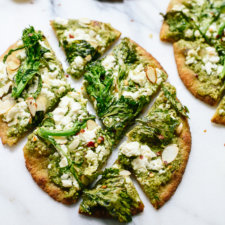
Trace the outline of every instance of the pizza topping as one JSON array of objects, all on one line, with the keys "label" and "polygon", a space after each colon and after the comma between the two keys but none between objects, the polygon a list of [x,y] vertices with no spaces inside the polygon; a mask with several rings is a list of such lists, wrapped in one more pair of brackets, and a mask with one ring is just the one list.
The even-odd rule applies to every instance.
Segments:
[{"label": "pizza topping", "polygon": [[157,78],[156,69],[152,67],[148,67],[146,70],[146,75],[148,80],[154,84],[155,82],[156,84]]},{"label": "pizza topping", "polygon": [[32,97],[31,97],[27,99],[26,102],[28,106],[28,108],[33,118],[35,116],[37,109],[37,105],[34,98]]},{"label": "pizza topping", "polygon": [[16,103],[14,99],[10,96],[10,95],[9,93],[8,95],[3,97],[0,101],[0,115],[7,113]]},{"label": "pizza topping", "polygon": [[176,144],[173,144],[166,146],[164,150],[163,151],[162,156],[162,160],[165,162],[170,163],[176,158],[179,151],[179,150]]}]

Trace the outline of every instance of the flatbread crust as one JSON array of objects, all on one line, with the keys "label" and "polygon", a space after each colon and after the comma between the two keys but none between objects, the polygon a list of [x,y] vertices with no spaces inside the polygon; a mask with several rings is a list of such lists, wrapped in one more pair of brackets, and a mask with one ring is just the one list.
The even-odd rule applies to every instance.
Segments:
[{"label": "flatbread crust", "polygon": [[179,42],[178,44],[177,42],[173,44],[174,52],[175,59],[179,75],[181,79],[189,91],[197,98],[208,104],[213,106],[217,104],[218,104],[219,99],[219,97],[217,101],[209,96],[205,96],[199,95],[197,91],[199,85],[200,86],[201,85],[200,81],[196,78],[195,73],[185,65],[185,57],[183,53],[183,51],[179,46]]},{"label": "flatbread crust", "polygon": [[178,170],[174,173],[172,178],[170,182],[164,186],[163,185],[159,191],[159,201],[155,204],[152,205],[157,209],[158,209],[166,203],[172,196],[175,192],[178,186],[182,179],[188,160],[191,148],[191,134],[188,122],[189,121],[185,118],[182,119],[183,123],[183,129],[178,140],[178,144],[180,147],[180,151],[182,159],[181,166],[180,164],[179,170]]},{"label": "flatbread crust", "polygon": [[[170,42],[174,43],[173,42],[175,41],[176,41],[176,40],[168,34],[172,33],[169,30],[169,26],[164,20],[160,31],[160,37],[161,41]],[[171,0],[169,4],[166,12],[168,12],[172,10],[173,6],[179,3],[181,3],[185,1],[183,0]]]},{"label": "flatbread crust", "polygon": [[219,113],[220,107],[221,104],[225,104],[225,97],[224,95],[223,99],[222,99],[220,104],[216,110],[215,114],[214,115],[211,120],[211,122],[213,122],[219,124],[225,125],[225,116],[221,116]]},{"label": "flatbread crust", "polygon": [[48,161],[48,156],[42,156],[38,153],[39,149],[38,148],[34,149],[30,149],[26,144],[23,150],[24,152],[25,163],[27,168],[35,182],[39,185],[40,188],[48,194],[54,199],[59,202],[62,202],[63,204],[67,204],[69,205],[75,203],[77,200],[70,198],[66,198],[66,193],[61,190],[63,189],[61,189],[53,183],[51,182],[48,176],[48,171],[47,167],[49,162]]},{"label": "flatbread crust", "polygon": [[[0,137],[2,141],[2,144],[6,144],[10,146],[11,146],[17,143],[19,139],[23,137],[18,138],[16,137],[8,137],[7,134],[9,128],[7,124],[8,123],[3,122],[1,118],[0,119]],[[16,48],[17,46],[18,40],[17,42],[11,45],[0,57],[0,61],[2,61],[5,55],[12,49]]]},{"label": "flatbread crust", "polygon": [[[105,208],[101,207],[97,207],[99,208],[95,208],[95,209],[90,216],[88,213],[81,212],[80,208],[79,210],[79,213],[83,215],[92,217],[101,218],[113,218],[108,212]],[[141,201],[138,208],[132,208],[131,211],[132,215],[135,215],[139,213],[143,212],[144,208],[144,205]]]}]

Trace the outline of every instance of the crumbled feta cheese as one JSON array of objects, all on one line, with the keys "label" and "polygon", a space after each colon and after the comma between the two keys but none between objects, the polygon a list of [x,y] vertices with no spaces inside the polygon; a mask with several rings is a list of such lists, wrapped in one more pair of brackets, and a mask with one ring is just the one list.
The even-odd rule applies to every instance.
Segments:
[{"label": "crumbled feta cheese", "polygon": [[134,70],[130,70],[128,75],[128,79],[130,79],[136,83],[140,84],[140,86],[145,86],[147,80],[145,70],[144,72],[144,68],[142,64],[139,64]]},{"label": "crumbled feta cheese", "polygon": [[155,170],[159,171],[164,167],[163,164],[162,160],[159,158],[156,159],[151,161],[149,161],[151,162],[147,165],[150,170]]},{"label": "crumbled feta cheese", "polygon": [[11,109],[10,108],[4,116],[3,120],[8,123],[8,126],[12,126],[18,124],[20,124],[22,126],[26,126],[29,122],[30,118],[31,120],[31,115],[28,111],[28,109],[27,105],[25,101],[21,101],[23,102],[16,103]]},{"label": "crumbled feta cheese", "polygon": [[62,181],[62,185],[65,187],[72,187],[72,180],[70,179],[66,179],[68,180],[60,180]]},{"label": "crumbled feta cheese", "polygon": [[129,157],[133,156],[137,156],[140,155],[140,151],[139,149],[140,145],[139,142],[125,142],[121,145],[120,150],[120,152],[126,156]]},{"label": "crumbled feta cheese", "polygon": [[105,146],[99,145],[96,149],[96,153],[98,153],[98,160],[100,161],[106,156],[110,153],[109,148],[108,150]]},{"label": "crumbled feta cheese", "polygon": [[67,25],[68,21],[69,20],[65,19],[57,17],[55,20],[55,23],[57,23],[64,26]]},{"label": "crumbled feta cheese", "polygon": [[98,166],[98,158],[97,154],[92,151],[93,150],[88,150],[85,156],[86,160],[87,158],[88,167],[85,169],[84,174],[87,175],[91,175],[97,170]]},{"label": "crumbled feta cheese", "polygon": [[200,37],[201,35],[199,31],[200,30],[196,30],[194,33],[195,37]]},{"label": "crumbled feta cheese", "polygon": [[107,70],[108,70],[112,69],[115,65],[115,57],[113,55],[109,55],[101,62],[103,63],[101,63],[103,67]]},{"label": "crumbled feta cheese", "polygon": [[189,29],[188,28],[185,32],[185,37],[189,38],[193,36],[193,30]]}]

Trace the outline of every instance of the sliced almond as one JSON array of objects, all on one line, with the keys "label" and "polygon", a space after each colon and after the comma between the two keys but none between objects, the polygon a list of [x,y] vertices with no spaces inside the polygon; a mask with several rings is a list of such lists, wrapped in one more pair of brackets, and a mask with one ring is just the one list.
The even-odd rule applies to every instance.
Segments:
[{"label": "sliced almond", "polygon": [[47,98],[45,96],[41,95],[36,99],[37,109],[37,111],[44,111],[45,112],[46,111],[47,103]]},{"label": "sliced almond", "polygon": [[14,100],[15,99],[8,98],[10,99],[0,100],[0,115],[5,113],[9,111],[16,103]]},{"label": "sliced almond", "polygon": [[33,118],[35,116],[37,109],[37,105],[34,98],[32,97],[31,97],[27,99],[26,102],[28,106],[28,108]]},{"label": "sliced almond", "polygon": [[69,148],[70,150],[74,150],[78,147],[80,142],[79,138],[76,138],[70,143]]},{"label": "sliced almond", "polygon": [[173,162],[176,157],[179,151],[179,149],[176,144],[171,144],[167,146],[166,146],[162,153],[162,158],[163,162],[166,162],[167,164]]},{"label": "sliced almond", "polygon": [[127,170],[122,170],[121,172],[120,170],[120,175],[123,176],[129,176],[131,173]]},{"label": "sliced almond", "polygon": [[96,128],[98,126],[96,122],[92,120],[88,120],[87,123],[87,128],[88,130],[92,130]]},{"label": "sliced almond", "polygon": [[13,71],[19,68],[20,64],[20,60],[15,56],[13,54],[10,58],[10,55],[7,61],[7,67],[8,69]]},{"label": "sliced almond", "polygon": [[177,134],[180,134],[183,128],[183,123],[180,123],[176,130]]},{"label": "sliced almond", "polygon": [[152,83],[153,83],[153,84],[157,82],[157,76],[156,69],[152,67],[148,67],[145,71],[147,79]]}]

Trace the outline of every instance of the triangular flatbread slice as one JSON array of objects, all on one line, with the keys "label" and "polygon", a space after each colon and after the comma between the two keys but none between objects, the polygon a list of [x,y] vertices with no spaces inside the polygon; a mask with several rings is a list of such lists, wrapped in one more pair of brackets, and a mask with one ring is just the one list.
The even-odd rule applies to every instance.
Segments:
[{"label": "triangular flatbread slice", "polygon": [[208,104],[212,105],[216,105],[220,100],[222,96],[223,91],[225,87],[222,75],[224,69],[219,56],[215,48],[199,40],[194,42],[181,40],[173,44],[174,50],[174,54],[178,70],[179,75],[185,85],[191,92],[194,96]]},{"label": "triangular flatbread slice", "polygon": [[130,177],[130,172],[124,169],[116,162],[111,168],[107,168],[103,173],[101,179],[97,183],[94,188],[89,190],[85,190],[82,196],[83,200],[81,204],[79,209],[79,213],[90,216],[98,217],[103,218],[113,218],[119,220],[119,222],[130,222],[132,219],[132,215],[135,215],[143,211],[144,206],[134,185]]},{"label": "triangular flatbread slice", "polygon": [[176,97],[176,90],[171,84],[166,83],[162,88],[160,93],[152,107],[146,116],[137,120],[138,124],[128,133],[128,140],[121,145],[119,149],[119,162],[127,169],[132,171],[142,188],[154,207],[158,209],[173,195],[181,180],[187,163],[191,146],[191,135],[187,119],[187,111],[186,107],[183,107]]},{"label": "triangular flatbread slice", "polygon": [[224,96],[221,101],[219,105],[216,110],[216,112],[211,120],[213,122],[219,124],[225,125],[225,96]]},{"label": "triangular flatbread slice", "polygon": [[101,127],[95,123],[94,116],[90,115],[86,108],[87,101],[80,92],[71,91],[62,98],[58,106],[51,112],[47,114],[43,121],[41,126],[36,129],[28,138],[28,141],[24,148],[24,155],[27,169],[28,169],[36,183],[53,198],[58,201],[66,204],[70,204],[76,202],[82,191],[85,188],[97,177],[101,168],[105,163],[111,153],[111,149],[113,141],[105,131],[101,129]]},{"label": "triangular flatbread slice", "polygon": [[85,70],[85,67],[87,63],[95,60],[99,57],[119,38],[121,33],[117,30],[113,28],[110,24],[105,23],[84,18],[85,19],[62,19],[58,18],[58,19],[51,21],[51,25],[55,32],[60,44],[64,50],[68,61],[70,66],[67,71],[71,75],[76,78],[78,78],[82,76]]},{"label": "triangular flatbread slice", "polygon": [[167,75],[158,61],[135,42],[128,38],[123,38],[119,45],[114,47],[112,52],[104,58],[97,61],[88,66],[88,70],[84,76],[84,87],[97,112],[105,127],[111,132],[113,137],[117,140],[119,140],[123,134],[126,127],[134,122],[134,120],[144,107],[158,91],[162,83],[167,79]]},{"label": "triangular flatbread slice", "polygon": [[54,108],[60,97],[64,95],[70,88],[70,87],[66,80],[61,64],[56,57],[43,34],[39,31],[35,31],[33,27],[24,29],[22,38],[13,45],[9,47],[7,51],[0,57],[0,135],[3,144],[13,145],[27,132],[39,124],[43,118],[46,112]]}]

